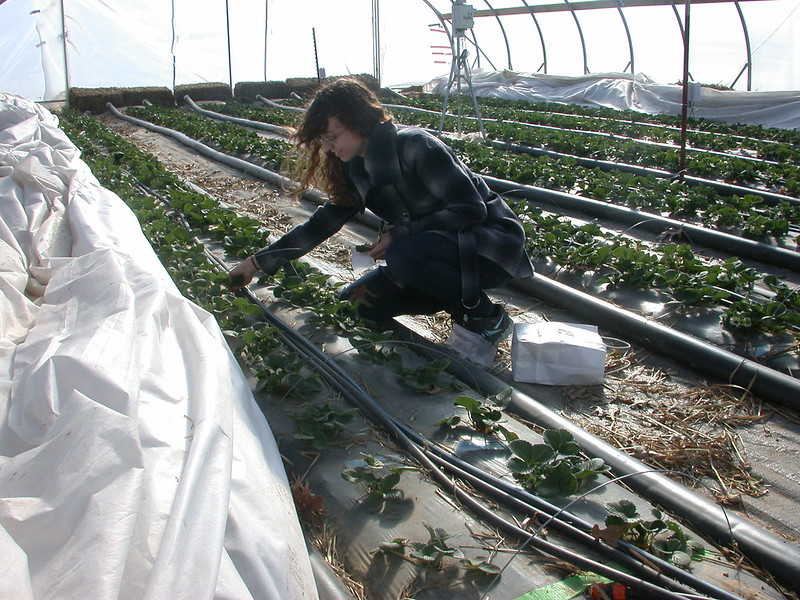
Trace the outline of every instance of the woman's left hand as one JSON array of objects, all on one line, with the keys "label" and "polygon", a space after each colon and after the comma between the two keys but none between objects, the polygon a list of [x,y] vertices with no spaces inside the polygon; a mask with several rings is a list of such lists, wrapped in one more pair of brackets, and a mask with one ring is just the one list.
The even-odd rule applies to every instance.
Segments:
[{"label": "woman's left hand", "polygon": [[380,237],[375,245],[368,251],[368,255],[375,260],[380,260],[384,258],[386,251],[391,244],[393,240],[390,232],[385,232]]}]

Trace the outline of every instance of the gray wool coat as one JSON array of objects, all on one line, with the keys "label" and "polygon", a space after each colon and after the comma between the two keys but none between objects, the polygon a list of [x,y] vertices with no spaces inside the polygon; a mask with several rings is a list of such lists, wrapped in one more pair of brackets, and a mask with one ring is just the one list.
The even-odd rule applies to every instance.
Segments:
[{"label": "gray wool coat", "polygon": [[[513,277],[524,278],[533,275],[533,268],[524,249],[524,231],[516,216],[498,194],[490,190],[484,180],[470,171],[447,145],[429,132],[416,128],[398,129],[391,121],[375,126],[369,138],[366,156],[353,158],[349,164],[349,174],[361,198],[361,205],[340,207],[328,201],[318,208],[306,223],[297,226],[268,247],[256,253],[256,259],[264,272],[273,273],[286,263],[305,254],[339,230],[350,219],[367,208],[385,221],[394,239],[427,231],[437,232],[459,243],[462,256],[462,270],[476,254],[490,260]],[[465,288],[465,298],[472,292]]]}]

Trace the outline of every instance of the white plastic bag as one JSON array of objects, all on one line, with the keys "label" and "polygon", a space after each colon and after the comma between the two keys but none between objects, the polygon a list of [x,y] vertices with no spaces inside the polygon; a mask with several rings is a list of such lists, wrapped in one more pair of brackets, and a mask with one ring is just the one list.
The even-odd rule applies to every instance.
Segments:
[{"label": "white plastic bag", "polygon": [[512,373],[515,381],[551,385],[594,385],[603,383],[606,348],[599,334],[596,326],[581,324],[550,322],[531,324],[523,323],[515,325],[512,343]]}]

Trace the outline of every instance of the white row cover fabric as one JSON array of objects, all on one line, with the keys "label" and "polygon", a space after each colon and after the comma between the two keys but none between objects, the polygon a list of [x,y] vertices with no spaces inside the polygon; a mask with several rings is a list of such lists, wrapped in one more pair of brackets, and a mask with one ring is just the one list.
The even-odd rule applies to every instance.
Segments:
[{"label": "white row cover fabric", "polygon": [[[551,102],[628,110],[649,114],[682,115],[683,87],[676,85],[657,84],[643,74],[634,76],[626,73],[604,73],[573,77],[504,71],[477,71],[471,73],[472,87],[476,96],[495,97],[533,102]],[[800,91],[770,92],[723,91],[690,83],[688,93],[689,116],[716,121],[793,129],[800,129]],[[450,77],[442,76],[432,80],[423,87],[425,92],[444,95]],[[469,87],[462,74],[461,91],[468,94]],[[456,83],[451,86],[451,94],[456,90]]]},{"label": "white row cover fabric", "polygon": [[0,598],[33,599],[316,599],[317,595],[306,547],[277,445],[213,317],[181,296],[142,233],[138,222],[121,199],[100,185],[50,112],[20,97],[0,93],[0,462]]}]

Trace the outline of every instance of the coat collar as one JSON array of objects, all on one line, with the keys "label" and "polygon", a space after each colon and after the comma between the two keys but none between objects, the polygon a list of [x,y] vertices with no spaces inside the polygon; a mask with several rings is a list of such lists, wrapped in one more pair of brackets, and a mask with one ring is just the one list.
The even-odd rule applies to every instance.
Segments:
[{"label": "coat collar", "polygon": [[394,184],[402,178],[397,146],[397,127],[391,122],[384,122],[375,126],[370,134],[368,141],[366,155],[363,159],[359,157],[352,161],[349,170],[351,177],[363,195],[365,188]]}]

